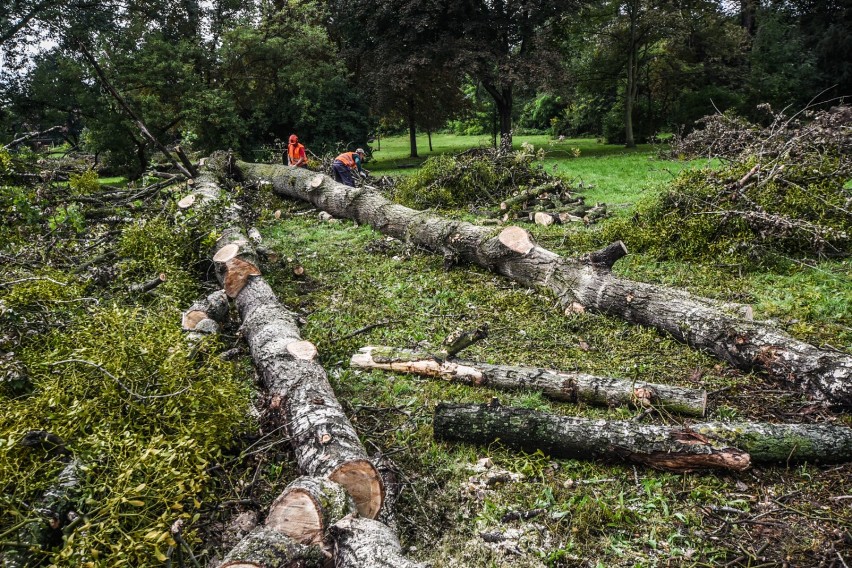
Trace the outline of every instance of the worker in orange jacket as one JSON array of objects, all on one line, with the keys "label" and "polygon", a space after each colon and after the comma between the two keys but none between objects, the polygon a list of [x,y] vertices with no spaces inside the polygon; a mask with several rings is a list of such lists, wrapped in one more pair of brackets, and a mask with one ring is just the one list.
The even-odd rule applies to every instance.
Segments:
[{"label": "worker in orange jacket", "polygon": [[305,148],[302,144],[298,142],[298,137],[294,134],[289,137],[289,140],[287,158],[287,165],[291,167],[307,167],[307,161]]},{"label": "worker in orange jacket", "polygon": [[332,164],[332,167],[335,180],[351,187],[355,186],[353,172],[355,172],[363,178],[367,178],[367,173],[362,166],[363,160],[365,153],[362,148],[358,148],[355,152],[345,152],[336,157]]}]

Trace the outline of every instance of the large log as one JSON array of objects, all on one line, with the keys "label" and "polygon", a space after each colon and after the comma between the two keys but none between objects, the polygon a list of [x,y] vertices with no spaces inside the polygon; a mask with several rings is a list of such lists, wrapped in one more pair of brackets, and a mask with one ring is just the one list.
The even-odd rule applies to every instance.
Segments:
[{"label": "large log", "polygon": [[[62,529],[67,527],[73,518],[80,518],[73,509],[79,496],[83,464],[77,459],[73,459],[60,471],[56,483],[48,489],[34,507],[39,517],[26,523],[18,530],[18,541],[21,546],[9,547],[0,557],[0,563],[7,568],[21,568],[38,564],[38,558],[31,552],[47,550],[61,542]],[[48,435],[47,441],[51,441]]]},{"label": "large log", "polygon": [[569,402],[585,402],[590,404],[610,406],[621,405],[634,405],[642,407],[654,407],[683,414],[701,416],[705,415],[707,395],[704,390],[591,375],[583,373],[559,371],[533,367],[500,365],[464,360],[440,361],[427,353],[382,346],[367,346],[351,357],[350,364],[355,367],[381,369],[443,379],[473,386],[489,387],[502,390],[535,390],[552,399]]},{"label": "large log", "polygon": [[[281,565],[288,565],[291,539],[281,532],[290,532],[315,542],[324,528],[353,505],[363,517],[374,517],[385,511],[382,477],[368,458],[365,450],[332,390],[324,370],[315,359],[318,353],[314,345],[300,338],[296,317],[281,304],[260,274],[254,250],[240,227],[238,207],[227,204],[218,215],[224,228],[213,253],[216,275],[229,297],[233,297],[242,321],[242,331],[265,386],[270,393],[268,411],[273,419],[276,414],[288,433],[302,473],[314,479],[298,481],[289,496],[278,497],[265,526],[239,545],[272,557]],[[231,166],[230,160],[214,155],[195,185],[195,195],[201,205],[226,198],[212,172],[227,173]],[[399,547],[395,533],[385,526],[380,547],[390,549]],[[315,525],[313,531],[309,526],[312,521],[303,516],[290,524],[300,504],[305,507],[300,510],[310,518],[312,506]],[[263,555],[255,565],[231,555],[235,566],[264,565]],[[342,486],[352,499],[343,499],[336,485]],[[299,551],[296,560],[301,562],[303,555]],[[279,547],[282,560],[277,559]],[[335,560],[337,566],[346,565]]]},{"label": "large log", "polygon": [[484,405],[462,405],[441,403],[436,407],[433,426],[435,438],[487,445],[497,440],[508,446],[529,451],[541,450],[557,457],[584,459],[589,457],[620,458],[643,463],[656,468],[679,471],[713,468],[745,469],[752,463],[780,463],[803,462],[836,463],[852,461],[852,428],[825,424],[783,424],[710,422],[681,427],[642,424],[634,421],[612,421],[583,419],[538,412],[526,409],[502,407],[498,404]]},{"label": "large log", "polygon": [[335,568],[425,568],[429,565],[412,561],[403,555],[398,539],[391,529],[378,521],[350,516],[343,519],[331,527],[330,532],[334,547]]},{"label": "large log", "polygon": [[415,210],[390,202],[377,192],[338,184],[329,177],[296,168],[238,162],[244,176],[271,184],[274,192],[287,197],[307,201],[336,217],[353,219],[362,224],[368,224],[380,232],[456,259],[486,267],[525,285],[546,287],[552,291],[567,310],[583,309],[622,318],[629,322],[656,328],[696,348],[709,352],[739,368],[764,371],[809,393],[816,398],[852,408],[852,355],[817,347],[796,339],[766,322],[752,321],[729,309],[725,304],[678,290],[617,277],[611,271],[612,264],[628,252],[622,243],[615,243],[603,251],[571,259],[562,257],[537,245],[529,233],[520,227],[508,227],[500,231]]}]

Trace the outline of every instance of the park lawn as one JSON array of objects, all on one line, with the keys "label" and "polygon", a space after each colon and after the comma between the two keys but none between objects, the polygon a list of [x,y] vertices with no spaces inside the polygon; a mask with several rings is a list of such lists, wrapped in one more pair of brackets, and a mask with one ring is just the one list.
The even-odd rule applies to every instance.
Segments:
[{"label": "park lawn", "polygon": [[[580,190],[588,203],[605,202],[616,212],[625,212],[641,198],[658,190],[685,168],[712,165],[705,160],[682,161],[663,159],[658,156],[657,147],[646,144],[629,149],[621,145],[601,143],[592,138],[573,138],[560,141],[546,135],[514,136],[513,147],[519,149],[526,143],[545,150],[545,157],[541,164],[552,172],[572,181]],[[368,167],[373,175],[388,175],[393,176],[410,175],[430,156],[443,153],[460,152],[471,148],[491,146],[491,136],[465,136],[449,134],[432,134],[433,151],[429,153],[427,136],[417,137],[419,158],[409,158],[409,144],[407,135],[382,138],[373,151]]]}]

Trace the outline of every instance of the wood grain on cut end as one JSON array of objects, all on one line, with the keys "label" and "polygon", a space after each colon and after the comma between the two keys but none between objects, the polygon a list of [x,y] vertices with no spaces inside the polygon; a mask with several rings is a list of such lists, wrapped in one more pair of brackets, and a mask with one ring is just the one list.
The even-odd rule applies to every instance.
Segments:
[{"label": "wood grain on cut end", "polygon": [[203,311],[193,310],[184,314],[182,320],[182,329],[186,331],[190,331],[195,329],[196,325],[202,320],[208,317],[207,313]]},{"label": "wood grain on cut end", "polygon": [[232,258],[226,262],[227,270],[224,281],[224,289],[229,298],[235,298],[245,286],[251,276],[261,276],[261,271],[253,264],[237,258]]},{"label": "wood grain on cut end", "polygon": [[366,460],[356,460],[345,463],[334,471],[328,477],[345,488],[352,497],[361,516],[371,519],[376,519],[381,509],[383,501],[383,486],[380,475],[373,464]]},{"label": "wood grain on cut end", "polygon": [[266,526],[288,536],[298,542],[305,544],[320,543],[323,538],[324,528],[318,503],[304,490],[297,489],[283,492],[272,504],[265,522]]},{"label": "wood grain on cut end", "polygon": [[501,243],[509,249],[522,254],[528,254],[535,246],[527,230],[517,226],[510,226],[505,229],[499,234],[498,238]]},{"label": "wood grain on cut end", "polygon": [[195,194],[189,194],[178,201],[178,207],[182,209],[187,209],[192,206],[195,202],[196,198]]},{"label": "wood grain on cut end", "polygon": [[235,243],[231,243],[226,245],[219,249],[213,257],[213,261],[219,263],[224,263],[236,257],[240,250],[240,246]]},{"label": "wood grain on cut end", "polygon": [[286,349],[291,355],[297,359],[308,360],[312,360],[317,356],[318,352],[316,346],[309,341],[303,340],[302,341],[298,341],[287,344]]}]

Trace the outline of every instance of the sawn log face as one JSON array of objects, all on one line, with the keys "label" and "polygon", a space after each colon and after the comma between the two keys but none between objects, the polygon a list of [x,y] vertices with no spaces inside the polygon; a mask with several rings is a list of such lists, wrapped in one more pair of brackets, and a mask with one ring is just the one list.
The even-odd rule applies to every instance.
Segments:
[{"label": "sawn log face", "polygon": [[[287,197],[307,201],[337,217],[348,218],[371,226],[381,232],[424,248],[493,270],[526,285],[548,287],[566,308],[574,305],[659,329],[696,348],[709,352],[739,368],[765,371],[804,390],[816,398],[848,407],[852,406],[852,355],[817,348],[798,340],[764,322],[751,321],[731,312],[724,304],[677,290],[628,280],[613,275],[607,266],[591,262],[588,258],[568,259],[537,246],[529,236],[530,247],[509,247],[503,243],[494,229],[447,219],[392,203],[376,192],[366,189],[351,188],[326,177],[315,188],[309,185],[316,173],[293,168],[239,162],[238,166],[247,177],[271,183],[274,192]],[[502,231],[523,231],[515,226]]]}]

